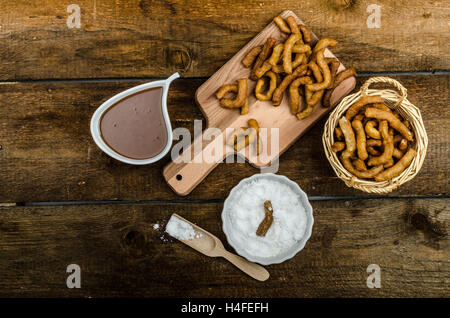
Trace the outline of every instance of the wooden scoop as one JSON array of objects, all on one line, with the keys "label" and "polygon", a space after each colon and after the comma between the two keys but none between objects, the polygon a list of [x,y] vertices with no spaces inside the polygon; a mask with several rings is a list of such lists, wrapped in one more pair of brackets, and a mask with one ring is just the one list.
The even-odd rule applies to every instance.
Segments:
[{"label": "wooden scoop", "polygon": [[268,271],[263,267],[257,264],[250,262],[243,258],[227,251],[220,240],[215,236],[203,229],[176,214],[172,215],[183,221],[192,225],[196,233],[197,234],[201,234],[201,236],[197,235],[191,240],[179,240],[182,242],[203,254],[210,257],[223,257],[247,274],[257,280],[264,281],[268,279],[270,275]]}]

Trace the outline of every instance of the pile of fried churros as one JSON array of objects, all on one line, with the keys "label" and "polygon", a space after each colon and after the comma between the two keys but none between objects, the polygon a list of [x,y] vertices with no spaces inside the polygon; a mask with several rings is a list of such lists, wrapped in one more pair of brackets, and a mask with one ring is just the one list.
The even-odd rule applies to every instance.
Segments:
[{"label": "pile of fried churros", "polygon": [[339,119],[339,123],[334,132],[335,141],[332,147],[333,152],[340,153],[339,158],[344,167],[354,176],[364,179],[373,179],[378,182],[389,180],[398,176],[410,165],[417,152],[410,146],[414,139],[414,135],[410,128],[410,123],[388,107],[379,95],[374,96],[363,96],[348,109],[343,117]]},{"label": "pile of fried churros", "polygon": [[[278,15],[274,21],[282,32],[290,35],[285,41],[279,43],[273,38],[268,38],[263,45],[253,47],[242,60],[243,67],[251,68],[250,80],[257,81],[254,93],[257,99],[263,101],[272,101],[273,106],[280,106],[285,91],[289,92],[291,113],[300,120],[306,118],[313,112],[314,106],[321,102],[324,107],[330,107],[330,98],[335,88],[346,79],[356,75],[355,69],[350,68],[338,73],[340,64],[337,59],[324,57],[325,48],[337,46],[338,42],[331,38],[324,38],[318,41],[315,46],[311,46],[311,31],[304,25],[297,25],[294,17],[290,16],[285,20]],[[235,83],[225,85],[217,91],[216,96],[220,101],[221,106],[227,108],[240,108],[242,115],[247,114],[249,110],[247,91],[248,87],[246,78],[241,78]],[[306,107],[300,111],[300,99],[304,96],[306,103]],[[234,99],[224,97],[229,93],[237,94]]]}]

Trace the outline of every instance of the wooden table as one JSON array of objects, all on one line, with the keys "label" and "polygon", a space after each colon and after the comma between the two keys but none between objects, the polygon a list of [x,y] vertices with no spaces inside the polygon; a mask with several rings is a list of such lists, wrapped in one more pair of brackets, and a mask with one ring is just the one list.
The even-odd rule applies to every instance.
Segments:
[{"label": "wooden table", "polygon": [[[137,1],[75,0],[81,11],[79,29],[65,0],[50,1],[2,2],[0,18],[0,179],[0,296],[89,297],[101,296],[254,297],[312,297],[449,296],[450,287],[449,210],[450,88],[450,7],[448,1],[396,1],[392,0],[330,1],[179,1]],[[195,90],[275,16],[284,9],[291,9],[320,36],[336,37],[340,45],[332,51],[346,64],[359,70],[358,87],[369,77],[382,74],[397,79],[407,88],[410,101],[421,109],[430,142],[424,166],[415,179],[386,196],[371,195],[349,188],[335,176],[324,155],[321,144],[321,136],[325,120],[321,121],[281,156],[279,173],[297,182],[310,197],[315,219],[312,237],[302,252],[283,264],[267,266],[272,277],[263,283],[253,280],[222,259],[210,259],[153,229],[155,222],[163,227],[172,213],[177,213],[225,240],[221,227],[220,215],[224,198],[240,180],[259,171],[247,164],[221,164],[188,197],[179,197],[170,190],[162,176],[162,168],[170,158],[149,166],[131,166],[113,160],[99,150],[90,136],[89,121],[96,108],[109,97],[129,87],[179,71],[184,77],[174,83],[169,94],[169,110],[173,126],[193,129],[193,120],[203,118],[194,101]],[[81,269],[81,288],[68,289],[66,285],[68,264],[78,264]],[[381,288],[369,289],[366,284],[368,264],[378,264],[381,269]],[[381,28],[367,28],[374,25],[370,4],[380,5]]]}]

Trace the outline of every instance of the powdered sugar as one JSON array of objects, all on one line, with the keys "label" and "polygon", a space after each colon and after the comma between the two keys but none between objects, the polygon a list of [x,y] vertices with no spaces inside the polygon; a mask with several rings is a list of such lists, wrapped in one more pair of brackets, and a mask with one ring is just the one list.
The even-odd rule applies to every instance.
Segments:
[{"label": "powdered sugar", "polygon": [[[307,222],[306,212],[297,192],[288,184],[275,179],[261,178],[257,178],[249,182],[243,184],[239,192],[235,192],[233,199],[225,212],[229,221],[227,226],[229,227],[228,232],[233,242],[252,256],[266,258],[276,256],[288,250],[302,239],[305,233]],[[273,222],[265,236],[261,237],[256,235],[256,231],[265,216],[264,203],[266,200],[270,200],[273,208]]]},{"label": "powdered sugar", "polygon": [[195,231],[191,224],[188,223],[173,215],[172,215],[168,222],[166,226],[166,230],[165,231],[170,235],[180,240],[189,240],[202,237],[201,233]]}]

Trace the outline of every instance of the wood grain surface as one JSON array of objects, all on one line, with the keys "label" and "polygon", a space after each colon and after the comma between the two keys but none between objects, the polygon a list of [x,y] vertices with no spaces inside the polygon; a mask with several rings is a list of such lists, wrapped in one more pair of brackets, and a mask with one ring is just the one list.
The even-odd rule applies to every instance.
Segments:
[{"label": "wood grain surface", "polygon": [[450,36],[448,21],[450,13],[447,1],[419,1],[381,1],[381,28],[367,28],[368,5],[375,3],[370,0],[346,1],[329,0],[243,1],[230,0],[217,2],[170,0],[134,0],[130,1],[82,0],[74,2],[81,7],[81,28],[68,29],[66,21],[70,14],[66,10],[70,2],[61,0],[49,1],[5,1],[2,5],[0,36],[0,80],[84,78],[163,77],[178,71],[189,77],[208,76],[212,74],[267,25],[274,16],[287,9],[294,11],[319,37],[330,36],[341,42],[333,51],[346,66],[354,66],[359,72],[391,71],[448,70],[450,65],[450,53],[448,47]]},{"label": "wood grain surface", "polygon": [[[132,166],[118,162],[100,151],[91,138],[89,128],[90,117],[98,106],[111,96],[140,82],[109,82],[105,83],[56,83],[0,85],[0,136],[2,168],[2,185],[0,189],[0,202],[128,200],[166,200],[181,199],[166,185],[161,170],[170,158],[168,154],[164,160],[148,166]],[[395,76],[407,88],[410,101],[421,109],[429,139],[429,147],[423,167],[415,179],[390,194],[412,196],[449,195],[449,179],[450,161],[448,155],[450,144],[448,122],[450,112],[448,108],[450,77],[446,75],[436,76]],[[280,157],[279,172],[297,182],[309,196],[346,196],[350,195],[367,196],[368,194],[346,187],[344,183],[336,177],[324,155],[321,140],[325,119],[322,119]],[[223,199],[238,181],[260,171],[245,163],[222,163],[186,198],[191,199]],[[204,80],[177,80],[172,84],[168,99],[172,127],[185,127],[193,130],[193,120],[204,118],[194,101],[194,93]],[[358,81],[357,88],[367,78],[362,76]]]},{"label": "wood grain surface", "polygon": [[[224,259],[211,259],[164,234],[164,227],[171,213],[176,213],[218,236],[230,250],[221,228],[220,216],[222,203],[185,204],[93,205],[0,208],[1,219],[0,226],[0,296],[67,296],[90,297],[100,296],[247,297],[356,297],[406,296],[427,297],[448,295],[450,283],[450,271],[449,232],[450,210],[446,199],[378,199],[365,200],[312,201],[315,220],[312,236],[303,250],[292,259],[281,264],[266,266],[271,276],[266,282],[259,282],[247,276]],[[77,263],[81,269],[81,289],[66,288],[66,266]],[[366,269],[369,264],[378,264],[381,269],[381,289],[369,289],[366,284],[367,274]],[[161,224],[159,230],[152,229],[155,223]]]}]

